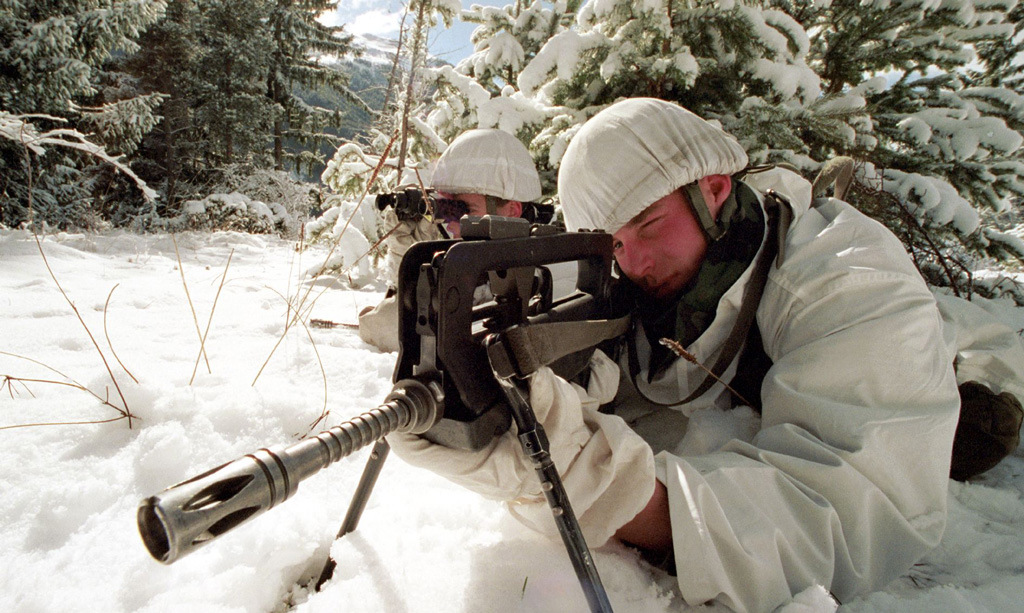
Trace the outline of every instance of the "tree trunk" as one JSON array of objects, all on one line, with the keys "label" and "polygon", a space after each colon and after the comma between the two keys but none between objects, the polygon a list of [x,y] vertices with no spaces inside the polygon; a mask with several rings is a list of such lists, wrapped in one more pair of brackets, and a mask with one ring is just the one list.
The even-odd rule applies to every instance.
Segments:
[{"label": "tree trunk", "polygon": [[429,0],[420,0],[414,27],[410,66],[402,115],[401,128],[401,137],[398,164],[398,176],[400,181],[407,153],[409,117],[413,103],[414,85],[423,44],[424,31],[427,27],[425,16],[430,4]]}]

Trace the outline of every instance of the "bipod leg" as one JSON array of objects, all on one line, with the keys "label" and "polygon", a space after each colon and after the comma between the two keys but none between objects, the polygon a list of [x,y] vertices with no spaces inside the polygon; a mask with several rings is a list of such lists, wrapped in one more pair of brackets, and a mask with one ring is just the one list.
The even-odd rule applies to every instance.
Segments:
[{"label": "bipod leg", "polygon": [[599,613],[611,613],[612,609],[592,557],[569,500],[561,479],[548,451],[549,445],[542,426],[537,422],[534,412],[522,390],[512,379],[498,376],[498,380],[508,400],[519,431],[519,438],[525,452],[533,462],[544,493],[552,512],[559,532],[592,612]]},{"label": "bipod leg", "polygon": [[[341,527],[336,537],[338,539],[355,530],[370,495],[390,450],[390,446],[385,439],[381,438],[375,443],[356,489]],[[329,555],[315,587],[317,592],[332,576],[337,563]]]}]

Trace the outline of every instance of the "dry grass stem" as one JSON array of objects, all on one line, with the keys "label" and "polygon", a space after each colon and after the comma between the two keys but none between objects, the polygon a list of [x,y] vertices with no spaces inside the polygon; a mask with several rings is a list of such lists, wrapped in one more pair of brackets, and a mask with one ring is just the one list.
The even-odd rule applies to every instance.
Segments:
[{"label": "dry grass stem", "polygon": [[200,329],[197,317],[184,274],[183,267],[175,236],[172,232],[171,236],[174,247],[179,269],[185,293],[193,319],[195,329],[200,345],[200,352],[204,359],[209,373],[212,373],[203,341],[203,336]]},{"label": "dry grass stem", "polygon": [[138,385],[138,380],[122,362],[116,353],[111,342],[108,332],[107,321],[107,316],[109,304],[114,290],[120,285],[115,283],[115,286],[111,289],[104,306],[104,314],[103,319],[104,335],[111,353],[117,362],[128,376]]},{"label": "dry grass stem", "polygon": [[128,421],[129,429],[132,429],[134,415],[130,411],[128,404],[112,371],[105,356],[74,303],[63,289],[56,277],[49,264],[39,239],[38,235],[34,235],[35,240],[45,266],[60,292],[71,307],[99,355],[122,401],[123,408],[119,408],[113,405],[108,404],[120,412]]},{"label": "dry grass stem", "polygon": [[4,352],[0,352],[5,355],[33,362],[49,369],[67,379],[66,381],[20,377],[9,375],[1,375],[0,387],[6,387],[10,395],[14,398],[13,383],[19,383],[30,396],[36,397],[29,387],[27,383],[35,383],[64,386],[83,391],[97,399],[102,404],[110,407],[121,414],[117,417],[101,420],[94,420],[79,422],[55,422],[20,424],[0,427],[1,430],[44,425],[80,425],[112,422],[130,418],[130,414],[121,408],[109,402],[109,389],[107,398],[103,398],[85,386],[40,362],[21,356]]},{"label": "dry grass stem", "polygon": [[[254,377],[251,385],[255,385],[285,337],[296,322],[301,322],[328,288],[324,288],[306,305],[314,286],[310,284],[300,298],[298,289],[294,300],[286,300],[288,317],[282,332]],[[397,130],[386,146],[376,165],[372,170],[371,175],[357,204],[352,211],[324,259],[319,271],[312,276],[317,276],[326,270],[327,263],[340,244],[341,239],[378,176],[382,168],[386,165],[387,157],[398,137]],[[381,244],[397,227],[390,230],[363,254],[348,266],[345,270],[349,270]]]},{"label": "dry grass stem", "polygon": [[328,401],[328,382],[325,368],[313,337],[309,328],[305,323],[301,321],[317,360],[322,375],[323,387],[324,401],[321,412],[317,419],[310,423],[309,427],[303,438],[310,435],[318,425],[326,420],[330,412],[327,407]]},{"label": "dry grass stem", "polygon": [[731,392],[744,404],[750,407],[755,406],[741,394],[700,362],[696,358],[693,354],[689,352],[679,343],[673,339],[665,338],[661,338],[659,343],[668,348],[676,355],[701,368],[716,380],[721,383]]},{"label": "dry grass stem", "polygon": [[6,387],[12,400],[15,399],[15,393],[13,389],[13,383],[20,383],[26,393],[35,398],[36,396],[24,382],[19,379],[11,377],[7,375],[3,375],[3,380],[2,387]]},{"label": "dry grass stem", "polygon": [[[317,360],[322,376],[324,399],[322,410],[320,416],[310,424],[309,430],[301,437],[308,436],[321,421],[325,420],[329,413],[327,408],[328,390],[328,382],[325,368],[313,337],[302,318],[297,319],[302,325],[306,332]],[[272,288],[268,287],[269,290],[275,293],[284,300],[288,302],[287,298]]]},{"label": "dry grass stem", "polygon": [[7,426],[0,426],[0,430],[7,430],[21,428],[48,426],[60,426],[83,425],[88,425],[110,423],[126,419],[125,415],[103,420],[80,421],[74,422],[43,422],[11,425]]},{"label": "dry grass stem", "polygon": [[205,342],[212,323],[213,318],[222,289],[226,281],[228,272],[233,254],[234,248],[229,253],[223,274],[216,293],[205,329],[200,338],[200,350],[197,356],[189,383],[190,387],[194,381],[200,360],[205,353]]}]

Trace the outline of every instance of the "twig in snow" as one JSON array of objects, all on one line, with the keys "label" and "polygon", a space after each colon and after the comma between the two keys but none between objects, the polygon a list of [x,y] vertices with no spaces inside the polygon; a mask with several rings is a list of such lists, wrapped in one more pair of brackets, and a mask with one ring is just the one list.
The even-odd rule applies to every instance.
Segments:
[{"label": "twig in snow", "polygon": [[34,234],[38,249],[42,257],[44,264],[57,287],[72,309],[99,354],[102,361],[120,397],[123,404],[123,408],[119,408],[107,402],[105,403],[113,407],[120,412],[128,421],[129,429],[132,429],[132,420],[134,416],[130,411],[128,404],[112,371],[103,353],[77,308],[63,289],[56,277],[49,264],[41,243],[37,234]]},{"label": "twig in snow", "polygon": [[6,387],[14,399],[13,384],[19,382],[28,394],[35,397],[27,383],[38,383],[65,386],[83,391],[91,395],[102,403],[118,411],[122,415],[110,419],[75,422],[55,422],[20,424],[0,427],[1,430],[27,427],[57,425],[80,425],[106,423],[128,418],[130,414],[109,402],[109,398],[103,398],[84,385],[52,367],[37,360],[8,352],[0,351],[0,355],[28,361],[43,367],[66,380],[55,380],[20,377],[9,375],[0,375],[0,387]]},{"label": "twig in snow", "polygon": [[226,280],[234,249],[232,249],[229,254],[221,280],[216,293],[205,330],[202,335],[200,341],[200,351],[197,356],[192,375],[188,385],[192,385],[197,371],[200,359],[205,353],[205,343],[212,321],[220,294]]}]

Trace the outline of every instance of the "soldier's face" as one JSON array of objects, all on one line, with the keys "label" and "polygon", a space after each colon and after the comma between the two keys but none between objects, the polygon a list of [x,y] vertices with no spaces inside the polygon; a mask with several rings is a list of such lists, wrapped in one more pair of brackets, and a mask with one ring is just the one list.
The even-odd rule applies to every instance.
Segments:
[{"label": "soldier's face", "polygon": [[[466,205],[466,215],[474,215],[481,216],[487,214],[486,207],[486,199],[484,195],[480,194],[454,194],[443,192],[437,192],[437,197],[458,201]],[[444,218],[443,222],[446,230],[451,238],[461,238],[461,232],[459,218]]]},{"label": "soldier's face", "polygon": [[614,256],[621,270],[635,283],[648,293],[657,298],[666,298],[680,291],[696,273],[707,250],[707,241],[682,191],[677,190],[656,201],[613,234]]},{"label": "soldier's face", "polygon": [[[488,214],[486,196],[482,194],[454,194],[443,192],[437,192],[438,197],[456,200],[465,204],[467,208],[466,215],[475,216],[483,216]],[[521,216],[521,205],[514,201],[508,201],[498,206],[495,212],[499,216],[517,217]],[[444,219],[445,229],[452,238],[461,238],[461,230],[459,219]]]}]

